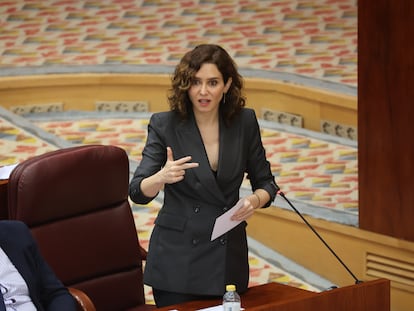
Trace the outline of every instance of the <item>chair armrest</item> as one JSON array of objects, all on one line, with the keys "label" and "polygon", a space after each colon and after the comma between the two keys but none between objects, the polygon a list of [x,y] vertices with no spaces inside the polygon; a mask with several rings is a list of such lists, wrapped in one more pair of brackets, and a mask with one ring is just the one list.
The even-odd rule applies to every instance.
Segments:
[{"label": "chair armrest", "polygon": [[78,308],[78,311],[96,311],[96,309],[93,303],[89,297],[86,293],[78,289],[71,287],[68,288],[69,291],[75,299],[77,303]]}]

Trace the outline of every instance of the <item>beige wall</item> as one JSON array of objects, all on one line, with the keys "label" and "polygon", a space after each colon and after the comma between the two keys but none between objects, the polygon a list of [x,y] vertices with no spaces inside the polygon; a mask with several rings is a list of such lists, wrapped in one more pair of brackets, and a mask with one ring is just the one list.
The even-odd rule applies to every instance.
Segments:
[{"label": "beige wall", "polygon": [[[95,102],[100,101],[143,101],[148,103],[150,112],[168,110],[166,95],[170,82],[168,74],[50,74],[48,75],[8,77],[0,77],[0,104],[9,109],[15,106],[56,103],[62,103],[65,110],[95,110]],[[300,115],[303,119],[303,126],[308,129],[320,131],[320,120],[328,120],[356,127],[357,123],[357,105],[355,96],[345,95],[278,81],[255,78],[245,78],[245,92],[248,100],[247,105],[255,109],[259,117],[262,113],[262,109],[268,109]]]}]

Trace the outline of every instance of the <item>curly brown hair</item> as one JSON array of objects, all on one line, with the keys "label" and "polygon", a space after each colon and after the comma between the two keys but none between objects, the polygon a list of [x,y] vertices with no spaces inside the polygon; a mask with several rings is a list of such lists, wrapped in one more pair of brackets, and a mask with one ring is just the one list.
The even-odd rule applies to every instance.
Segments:
[{"label": "curly brown hair", "polygon": [[172,83],[168,96],[168,100],[171,110],[178,112],[183,119],[187,119],[189,112],[192,108],[192,104],[188,95],[188,91],[191,86],[195,76],[203,64],[208,63],[215,64],[222,75],[225,84],[230,77],[233,81],[228,91],[225,95],[225,104],[222,100],[220,104],[220,112],[227,124],[236,116],[245,105],[246,99],[242,93],[243,85],[243,81],[242,76],[238,73],[236,64],[230,56],[221,46],[212,44],[201,44],[185,54],[177,66],[171,79]]}]

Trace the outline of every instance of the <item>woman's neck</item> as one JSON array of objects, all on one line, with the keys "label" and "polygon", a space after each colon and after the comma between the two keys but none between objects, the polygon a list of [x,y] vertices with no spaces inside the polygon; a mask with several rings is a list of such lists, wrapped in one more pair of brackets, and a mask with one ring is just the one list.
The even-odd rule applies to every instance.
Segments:
[{"label": "woman's neck", "polygon": [[217,125],[218,123],[219,118],[218,113],[204,113],[206,114],[200,113],[194,113],[194,115],[196,122],[199,127],[207,127]]}]

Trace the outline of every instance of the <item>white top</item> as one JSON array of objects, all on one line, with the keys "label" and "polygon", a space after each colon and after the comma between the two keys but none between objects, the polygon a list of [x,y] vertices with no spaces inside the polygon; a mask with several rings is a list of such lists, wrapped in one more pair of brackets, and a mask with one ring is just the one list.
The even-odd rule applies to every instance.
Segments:
[{"label": "white top", "polygon": [[36,307],[34,305],[31,300],[26,282],[18,271],[2,248],[0,246],[0,288],[4,299],[4,303],[6,307],[6,311],[36,311]]}]

